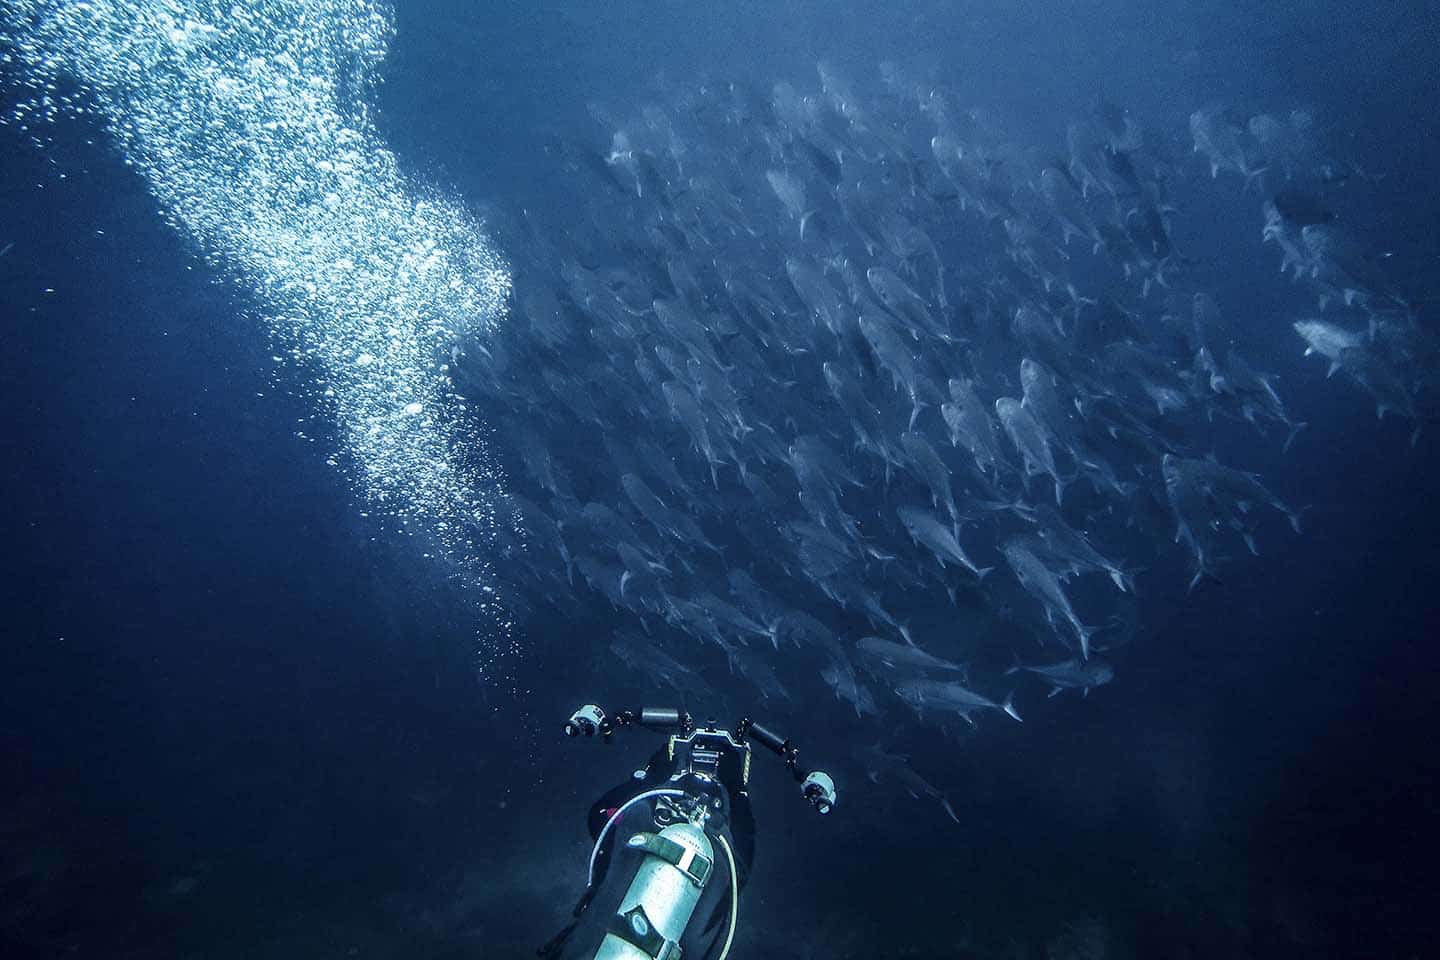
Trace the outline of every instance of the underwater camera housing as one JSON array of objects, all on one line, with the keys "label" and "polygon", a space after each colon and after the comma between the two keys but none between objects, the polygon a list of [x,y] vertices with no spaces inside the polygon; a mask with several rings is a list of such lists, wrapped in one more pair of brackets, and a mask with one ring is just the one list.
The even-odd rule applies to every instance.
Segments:
[{"label": "underwater camera housing", "polygon": [[738,739],[729,731],[717,728],[711,720],[704,726],[670,736],[668,744],[669,759],[675,766],[677,778],[694,777],[703,783],[712,781],[722,785],[733,794],[748,787],[752,752],[750,745]]},{"label": "underwater camera housing", "polygon": [[607,713],[593,703],[575,709],[563,727],[566,736],[594,736],[597,732],[608,743],[616,729],[638,726],[668,733],[666,751],[672,770],[661,786],[637,793],[609,815],[592,851],[590,880],[581,911],[595,890],[595,864],[611,829],[631,809],[650,800],[651,812],[639,829],[630,818],[632,834],[623,841],[628,850],[641,854],[625,893],[603,927],[598,950],[579,954],[597,960],[680,960],[680,944],[698,904],[717,871],[728,873],[730,922],[719,958],[728,956],[738,914],[738,883],[734,852],[723,827],[732,799],[748,789],[754,742],[781,757],[800,786],[802,795],[821,815],[830,813],[838,799],[831,775],[801,766],[798,749],[789,739],[747,717],[728,729],[712,719],[698,725],[689,713],[669,707]]}]

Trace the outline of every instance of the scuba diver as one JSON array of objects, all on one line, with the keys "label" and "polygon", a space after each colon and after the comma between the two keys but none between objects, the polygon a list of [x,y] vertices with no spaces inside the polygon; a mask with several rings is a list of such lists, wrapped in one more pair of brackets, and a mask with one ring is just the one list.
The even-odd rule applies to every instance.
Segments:
[{"label": "scuba diver", "polygon": [[575,920],[536,953],[549,960],[726,960],[734,941],[739,893],[747,881],[754,850],[754,823],[748,793],[752,739],[781,757],[801,787],[802,794],[822,815],[831,812],[837,800],[833,779],[823,771],[809,771],[799,763],[797,748],[788,739],[745,717],[729,730],[710,720],[701,725],[683,710],[653,707],[608,715],[593,703],[576,709],[564,726],[567,737],[600,735],[608,743],[616,728],[638,726],[669,733],[667,743],[628,779],[603,794],[591,808],[588,820],[593,843],[586,888],[574,911]]}]

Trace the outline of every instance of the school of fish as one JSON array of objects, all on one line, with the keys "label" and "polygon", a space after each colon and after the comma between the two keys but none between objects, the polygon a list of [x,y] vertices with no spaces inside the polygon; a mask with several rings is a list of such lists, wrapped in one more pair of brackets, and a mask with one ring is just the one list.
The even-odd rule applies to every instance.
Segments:
[{"label": "school of fish", "polygon": [[[671,691],[683,702],[801,703],[824,684],[856,716],[907,716],[954,731],[970,722],[1018,722],[1017,687],[1088,692],[1115,676],[1107,655],[1135,632],[1136,572],[1182,550],[1191,589],[1218,572],[1221,557],[1302,528],[1300,513],[1249,471],[1209,455],[1217,431],[1238,429],[1287,449],[1301,428],[1272,377],[1253,366],[1215,297],[1194,285],[1173,239],[1176,179],[1208,172],[1263,195],[1264,237],[1280,246],[1283,270],[1316,292],[1315,315],[1293,322],[1307,353],[1317,353],[1419,431],[1429,408],[1435,346],[1372,252],[1327,218],[1323,191],[1365,174],[1327,153],[1306,114],[1236,121],[1217,109],[1190,117],[1195,162],[1172,160],[1126,111],[1104,102],[1065,130],[1063,156],[1016,146],[988,117],[883,65],[881,92],[865,100],[824,64],[816,88],[777,84],[767,95],[735,84],[676,89],[630,116],[592,110],[600,127],[595,144],[556,142],[548,159],[586,200],[561,224],[517,215],[501,233],[515,272],[512,319],[498,336],[456,346],[447,369],[457,392],[512,438],[502,551],[517,606],[565,611],[590,594],[620,614],[621,628],[592,652],[625,664],[642,690]],[[916,795],[942,796],[911,771],[898,778]]]}]

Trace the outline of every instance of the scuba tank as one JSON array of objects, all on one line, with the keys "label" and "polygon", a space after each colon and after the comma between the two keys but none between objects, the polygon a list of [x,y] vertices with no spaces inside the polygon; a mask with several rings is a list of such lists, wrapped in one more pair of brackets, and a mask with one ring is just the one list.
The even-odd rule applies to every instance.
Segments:
[{"label": "scuba tank", "polygon": [[689,822],[668,825],[658,833],[638,832],[626,841],[630,849],[644,852],[644,856],[596,955],[596,960],[671,960],[680,956],[679,942],[714,869],[714,848],[703,827]]}]

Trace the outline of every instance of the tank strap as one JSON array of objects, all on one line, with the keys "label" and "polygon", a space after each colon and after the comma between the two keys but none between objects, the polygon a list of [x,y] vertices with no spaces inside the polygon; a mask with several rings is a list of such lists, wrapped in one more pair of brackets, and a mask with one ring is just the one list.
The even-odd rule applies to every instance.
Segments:
[{"label": "tank strap", "polygon": [[644,911],[643,904],[636,904],[629,912],[613,914],[607,933],[635,947],[653,960],[680,960],[682,952],[678,943],[667,939],[656,929]]},{"label": "tank strap", "polygon": [[708,880],[713,868],[713,862],[696,850],[654,833],[642,832],[631,836],[627,845],[632,849],[646,852],[676,867],[698,888],[703,888]]}]

